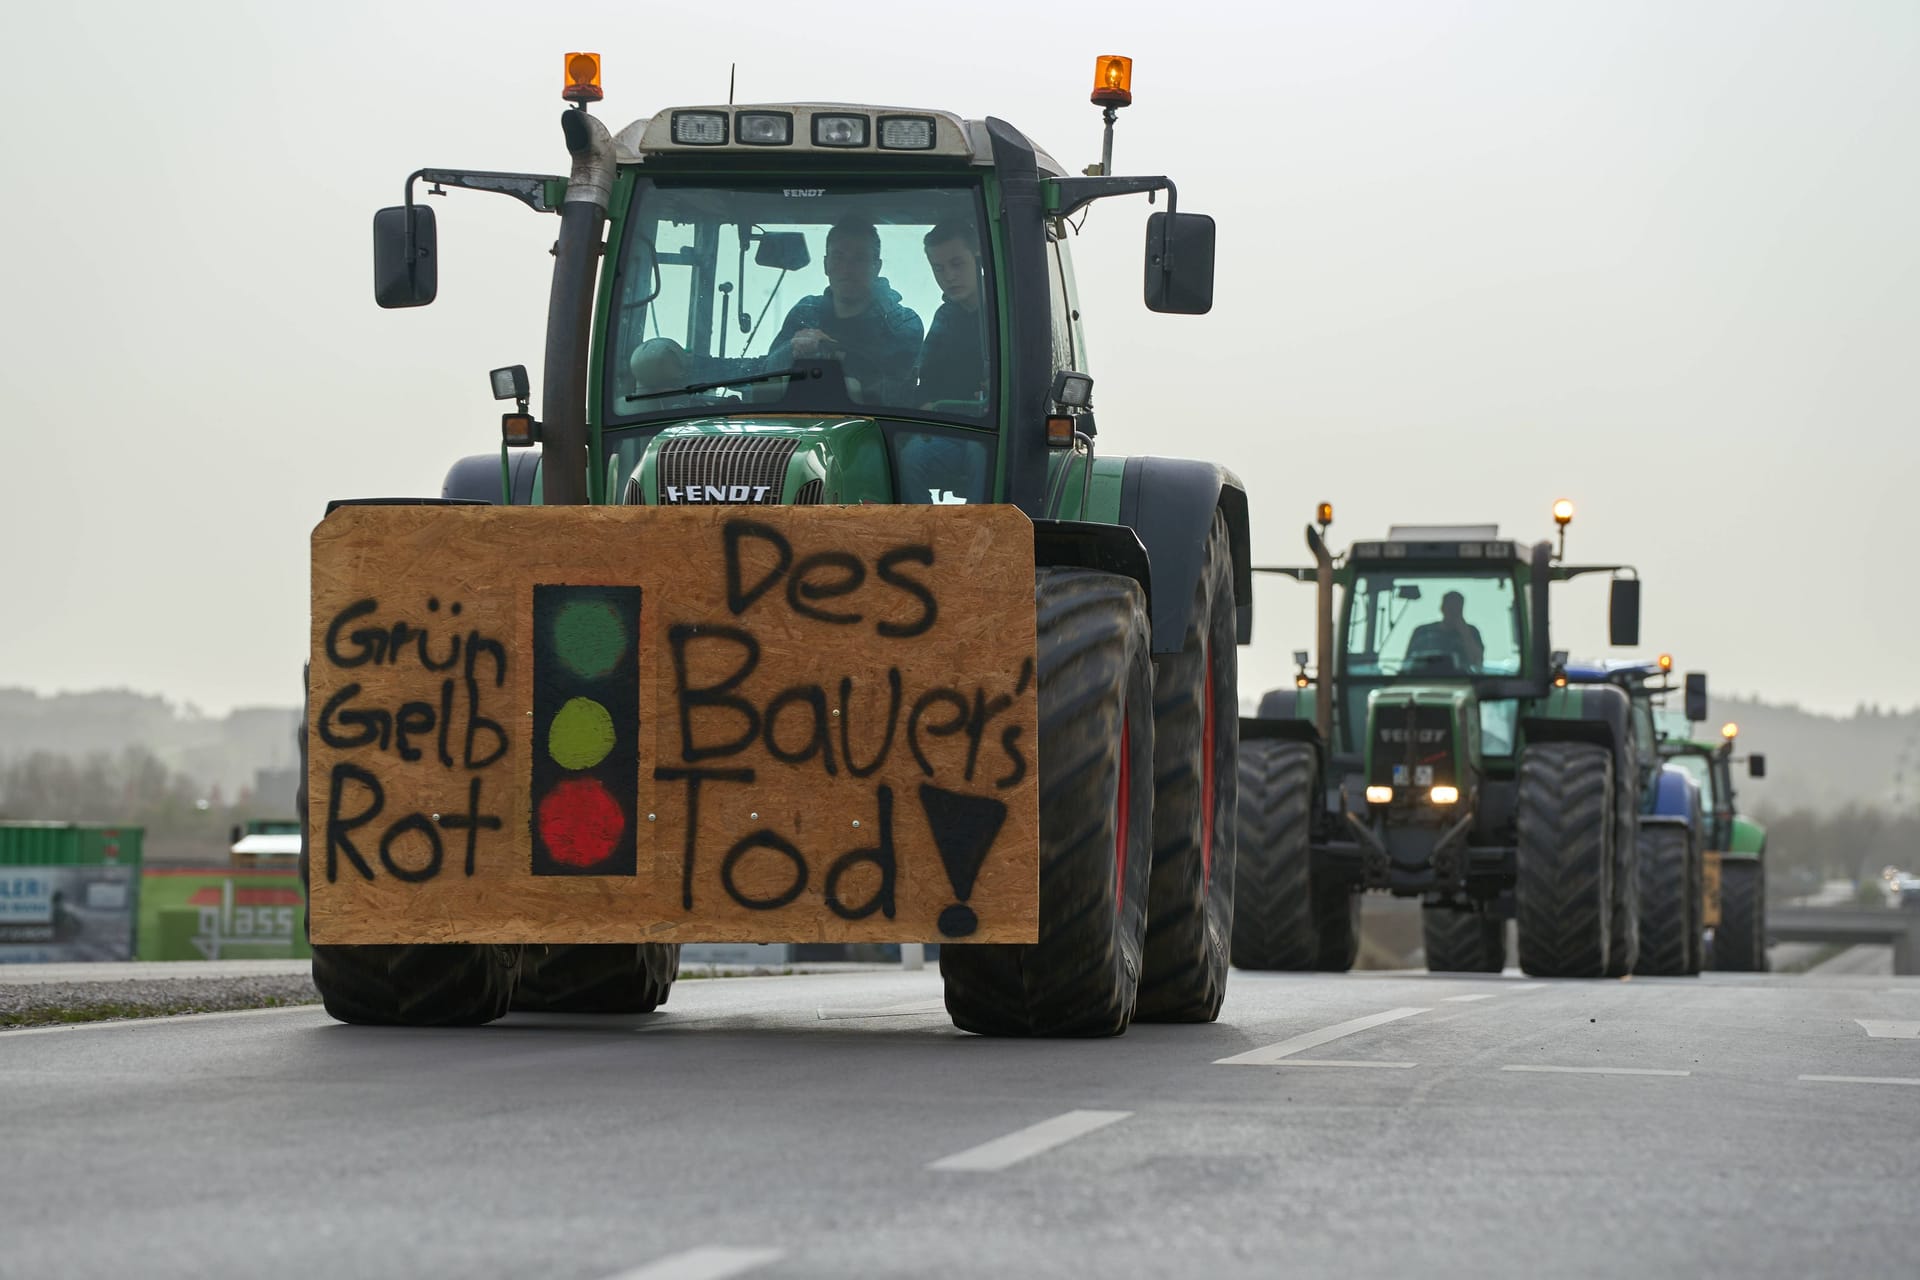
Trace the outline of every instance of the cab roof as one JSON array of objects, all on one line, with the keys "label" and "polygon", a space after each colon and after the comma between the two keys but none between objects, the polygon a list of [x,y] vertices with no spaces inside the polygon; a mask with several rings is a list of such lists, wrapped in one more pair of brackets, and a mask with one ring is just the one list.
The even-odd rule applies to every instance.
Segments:
[{"label": "cab roof", "polygon": [[[632,122],[614,134],[616,160],[623,164],[643,164],[650,158],[701,154],[756,155],[770,160],[786,156],[811,159],[859,157],[910,161],[930,156],[965,160],[974,166],[992,166],[993,152],[985,121],[968,119],[947,111],[831,102],[696,105],[668,108]],[[858,116],[867,120],[866,139],[862,145],[837,145],[816,141],[815,117]],[[883,121],[923,121],[932,124],[932,145],[911,149],[881,146]],[[739,124],[742,116],[784,117],[791,123],[787,142],[742,142]],[[726,118],[721,140],[692,142],[676,140],[675,120],[689,117]],[[1051,155],[1021,133],[1033,153],[1042,176],[1063,177],[1067,173]]]}]

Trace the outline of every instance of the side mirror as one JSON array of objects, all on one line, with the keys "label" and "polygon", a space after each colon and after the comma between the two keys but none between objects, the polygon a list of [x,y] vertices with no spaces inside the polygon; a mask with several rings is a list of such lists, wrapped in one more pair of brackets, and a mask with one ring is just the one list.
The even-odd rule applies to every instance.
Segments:
[{"label": "side mirror", "polygon": [[804,234],[799,232],[764,232],[759,238],[754,259],[757,265],[787,271],[804,269],[811,261],[809,249]]},{"label": "side mirror", "polygon": [[1751,778],[1762,779],[1766,776],[1766,756],[1760,752],[1749,755],[1748,762],[1748,773]]},{"label": "side mirror", "polygon": [[1709,711],[1708,705],[1707,674],[1702,672],[1687,673],[1685,678],[1684,711],[1686,720],[1693,724],[1707,720]]},{"label": "side mirror", "polygon": [[1145,303],[1151,311],[1173,314],[1206,314],[1212,307],[1215,257],[1215,223],[1209,215],[1157,212],[1148,218],[1145,259]]},{"label": "side mirror", "polygon": [[1639,645],[1639,633],[1640,581],[1636,578],[1614,578],[1611,585],[1609,604],[1609,624],[1610,644],[1617,647],[1629,647]]},{"label": "side mirror", "polygon": [[430,304],[437,296],[437,254],[434,210],[424,205],[386,207],[375,214],[373,223],[375,292],[377,304],[383,308],[402,308]]}]

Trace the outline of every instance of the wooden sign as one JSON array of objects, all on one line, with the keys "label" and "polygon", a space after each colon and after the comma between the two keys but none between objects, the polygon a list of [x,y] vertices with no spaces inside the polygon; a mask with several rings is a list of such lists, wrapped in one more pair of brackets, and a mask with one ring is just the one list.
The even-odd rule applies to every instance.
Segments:
[{"label": "wooden sign", "polygon": [[313,532],[309,747],[311,930],[314,943],[746,941],[1036,941],[1038,901],[1037,715],[1031,522],[1010,506],[503,508],[363,505],[338,507]]}]

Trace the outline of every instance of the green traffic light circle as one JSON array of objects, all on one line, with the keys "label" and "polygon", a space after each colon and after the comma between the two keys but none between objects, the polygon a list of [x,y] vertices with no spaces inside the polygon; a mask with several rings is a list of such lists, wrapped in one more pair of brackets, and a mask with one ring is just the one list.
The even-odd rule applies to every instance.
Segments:
[{"label": "green traffic light circle", "polygon": [[584,678],[596,679],[610,674],[627,651],[629,641],[624,624],[617,610],[606,601],[589,599],[569,602],[560,609],[554,621],[554,640],[556,653],[571,671]]},{"label": "green traffic light circle", "polygon": [[615,732],[611,717],[604,706],[588,698],[576,697],[568,700],[554,717],[548,732],[548,750],[552,758],[564,768],[571,770],[584,770],[598,765],[611,751],[615,743]]}]

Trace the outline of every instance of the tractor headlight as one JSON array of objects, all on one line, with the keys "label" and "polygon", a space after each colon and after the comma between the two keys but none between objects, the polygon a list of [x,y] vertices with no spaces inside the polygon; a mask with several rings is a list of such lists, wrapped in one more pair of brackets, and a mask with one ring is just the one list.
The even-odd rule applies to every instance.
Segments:
[{"label": "tractor headlight", "polygon": [[1456,787],[1448,785],[1435,785],[1430,792],[1430,801],[1437,805],[1451,805],[1457,803],[1459,797],[1459,793]]},{"label": "tractor headlight", "polygon": [[722,112],[680,111],[672,114],[671,133],[675,144],[691,146],[712,146],[725,145],[728,140],[728,117]]},{"label": "tractor headlight", "polygon": [[1395,796],[1392,786],[1368,786],[1365,793],[1367,802],[1371,804],[1390,804]]}]

